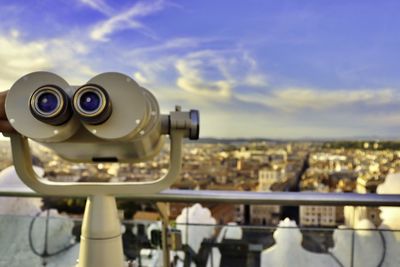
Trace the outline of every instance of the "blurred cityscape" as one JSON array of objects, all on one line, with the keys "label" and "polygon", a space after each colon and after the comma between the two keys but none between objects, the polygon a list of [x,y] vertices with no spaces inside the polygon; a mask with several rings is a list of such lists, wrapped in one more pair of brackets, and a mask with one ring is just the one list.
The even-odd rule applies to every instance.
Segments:
[{"label": "blurred cityscape", "polygon": [[[368,256],[380,262],[386,262],[390,266],[398,266],[398,224],[398,209],[385,207],[340,206],[300,206],[229,204],[222,203],[170,203],[166,205],[171,229],[176,228],[184,244],[188,244],[190,249],[185,251],[185,259],[201,255],[200,250],[221,244],[221,254],[213,248],[220,258],[214,260],[216,266],[233,266],[232,262],[241,262],[238,266],[268,266],[287,261],[287,253],[297,253],[299,259],[307,259],[298,266],[352,266],[353,262],[363,258],[354,256],[369,249],[374,252]],[[184,147],[184,157],[180,180],[174,184],[172,188],[194,190],[224,190],[268,192],[279,191],[304,192],[383,193],[390,187],[398,188],[400,168],[400,142],[390,141],[310,141],[230,140],[205,139],[198,142],[187,142]],[[44,146],[31,142],[33,164],[43,169],[44,178],[59,182],[81,182],[96,181],[109,182],[146,181],[158,178],[167,172],[169,162],[168,143],[154,160],[143,163],[107,163],[75,164],[62,159]],[[160,214],[154,203],[118,198],[118,207],[125,230],[122,238],[126,258],[141,262],[141,266],[161,266],[162,253],[161,246]],[[66,264],[78,258],[78,247],[73,245],[64,245],[70,237],[79,242],[85,200],[80,198],[45,197],[41,199],[3,199],[3,214],[13,214],[9,209],[25,210],[40,214],[39,210],[56,209],[64,219],[52,221],[57,233],[52,235],[52,239],[60,233],[57,225],[64,225],[62,247],[67,248],[67,253],[48,259]],[[19,242],[13,242],[26,249],[26,255],[31,255],[28,261],[37,260],[25,240],[29,227],[19,227],[12,219],[28,225],[31,221],[30,217],[13,218],[9,216],[0,217],[4,221],[0,226],[16,229]],[[2,183],[17,179],[13,169],[9,142],[0,142],[0,166]],[[3,244],[8,244],[4,240],[14,240],[15,235],[3,238]],[[353,266],[370,266],[362,261]],[[7,264],[13,259],[5,256]],[[234,256],[230,255],[239,250],[242,252]],[[350,241],[355,247],[349,250]],[[35,242],[44,239],[38,236]],[[29,266],[22,262],[19,266]]]},{"label": "blurred cityscape", "polygon": [[[197,143],[187,143],[184,147],[184,157],[181,179],[172,186],[179,189],[193,189],[256,191],[294,191],[376,193],[377,186],[385,181],[386,175],[400,171],[400,143],[385,141],[287,141],[255,140],[221,140],[207,139]],[[122,163],[74,164],[60,158],[50,150],[40,145],[31,142],[34,164],[43,167],[46,179],[63,182],[72,181],[116,181],[121,182],[150,180],[158,178],[167,172],[169,159],[168,143],[158,157],[151,161],[136,164]],[[252,205],[209,204],[208,207],[218,222],[222,224],[234,221],[242,224],[259,225],[276,225],[287,216],[302,226],[334,227],[343,224],[350,225],[355,222],[346,222],[345,207],[315,206],[286,207],[278,206]],[[1,157],[0,168],[3,169],[12,164],[9,145],[6,141],[0,145]],[[364,208],[361,217],[365,217],[378,226],[380,223],[379,208]],[[170,204],[170,216],[173,219],[177,217],[185,206],[184,204]]]}]

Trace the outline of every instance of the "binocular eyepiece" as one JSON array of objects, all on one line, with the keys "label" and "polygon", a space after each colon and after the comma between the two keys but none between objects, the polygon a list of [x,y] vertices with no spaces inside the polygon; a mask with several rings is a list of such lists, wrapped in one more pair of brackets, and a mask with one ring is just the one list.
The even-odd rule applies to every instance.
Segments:
[{"label": "binocular eyepiece", "polygon": [[73,102],[73,108],[75,112],[81,120],[87,123],[96,125],[104,122],[110,117],[112,110],[111,105],[111,101],[107,93],[101,86],[94,84],[87,84],[77,89],[73,97],[72,104]]},{"label": "binocular eyepiece", "polygon": [[72,112],[70,103],[68,95],[59,87],[55,85],[47,85],[40,87],[34,91],[30,98],[30,109],[33,116],[37,119],[45,123],[53,125],[59,125],[63,124],[69,120],[72,116]]},{"label": "binocular eyepiece", "polygon": [[152,93],[139,85],[131,78],[123,74],[113,72],[100,74],[94,77],[82,86],[72,86],[59,76],[49,72],[35,72],[24,76],[11,87],[6,100],[6,113],[15,130],[24,136],[41,143],[56,151],[60,156],[73,161],[85,162],[114,161],[129,162],[145,160],[154,156],[159,152],[163,144],[163,136],[169,134],[174,130],[182,131],[184,137],[194,140],[199,138],[199,114],[197,110],[183,111],[178,108],[168,114],[161,114],[158,102]]},{"label": "binocular eyepiece", "polygon": [[48,85],[40,87],[34,91],[30,98],[30,109],[33,116],[42,122],[57,126],[66,123],[72,116],[73,112],[83,121],[89,124],[99,124],[105,122],[110,116],[112,111],[110,99],[107,92],[100,86],[95,84],[87,84],[77,89],[71,100],[64,90],[55,85]]}]

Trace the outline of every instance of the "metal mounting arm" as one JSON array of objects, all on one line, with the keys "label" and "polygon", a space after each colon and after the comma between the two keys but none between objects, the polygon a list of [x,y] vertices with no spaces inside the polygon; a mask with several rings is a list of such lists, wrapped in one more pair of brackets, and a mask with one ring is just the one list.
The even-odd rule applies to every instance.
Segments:
[{"label": "metal mounting arm", "polygon": [[110,182],[84,182],[80,183],[72,182],[54,182],[46,180],[38,176],[34,171],[32,165],[31,154],[27,138],[17,133],[9,134],[11,141],[13,159],[16,171],[22,181],[30,188],[39,193],[47,195],[68,196],[108,195],[117,196],[126,196],[150,194],[157,193],[167,188],[174,183],[180,172],[182,159],[182,140],[186,131],[179,129],[171,129],[170,136],[170,163],[168,173],[164,176],[154,181],[140,182],[108,183]]}]

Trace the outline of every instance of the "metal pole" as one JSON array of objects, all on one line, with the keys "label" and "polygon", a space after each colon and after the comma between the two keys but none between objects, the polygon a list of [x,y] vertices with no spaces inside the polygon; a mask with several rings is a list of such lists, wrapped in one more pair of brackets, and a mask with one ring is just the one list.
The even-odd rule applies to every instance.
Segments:
[{"label": "metal pole", "polygon": [[117,208],[115,198],[112,196],[90,196],[87,200],[82,227],[81,241],[79,255],[78,267],[124,267],[124,258],[122,244],[120,220],[118,216]]},{"label": "metal pole", "polygon": [[159,202],[155,204],[160,214],[162,222],[162,239],[163,259],[163,266],[166,267],[170,267],[170,256],[169,247],[168,236],[169,216],[169,207],[167,203],[163,203]]}]

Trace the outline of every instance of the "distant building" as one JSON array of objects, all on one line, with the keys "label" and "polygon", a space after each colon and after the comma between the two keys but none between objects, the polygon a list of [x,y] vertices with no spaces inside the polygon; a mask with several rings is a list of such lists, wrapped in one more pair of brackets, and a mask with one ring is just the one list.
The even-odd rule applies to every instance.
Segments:
[{"label": "distant building", "polygon": [[[380,216],[381,210],[377,207],[363,207],[361,206],[357,207],[349,206],[345,206],[345,221],[346,225],[353,227],[358,224],[361,220],[367,219],[373,223],[374,225],[379,226],[382,221]],[[385,178],[381,176],[377,173],[377,169],[372,163],[369,167],[370,172],[366,172],[361,174],[357,179],[356,190],[357,193],[365,194],[366,193],[376,193],[377,187],[384,182]]]},{"label": "distant building", "polygon": [[385,179],[381,176],[377,174],[365,173],[364,173],[357,178],[356,191],[358,193],[376,193],[376,190],[379,184],[383,183]]},{"label": "distant building", "polygon": [[276,225],[279,223],[280,219],[281,210],[280,206],[276,205],[252,205],[250,208],[251,217],[250,220],[250,224],[255,225]]},{"label": "distant building", "polygon": [[287,151],[283,149],[278,149],[280,150],[270,150],[272,151],[268,153],[269,159],[270,162],[283,163],[287,161],[288,159],[288,153]]},{"label": "distant building", "polygon": [[358,226],[356,225],[363,220],[367,219],[371,222],[376,226],[379,226],[382,222],[381,216],[380,215],[381,211],[379,207],[364,207],[344,206],[345,225],[352,227]]},{"label": "distant building", "polygon": [[[218,203],[216,204],[204,204],[204,207],[210,210],[213,216],[219,224],[226,224],[232,222],[243,222],[243,213],[235,209],[240,207],[241,205],[228,204],[224,203]],[[169,218],[174,221],[182,212],[188,206],[187,203],[170,203],[169,208]]]},{"label": "distant building", "polygon": [[159,212],[142,211],[138,211],[134,214],[133,219],[136,223],[142,223],[146,225],[159,221],[161,218]]},{"label": "distant building", "polygon": [[[264,166],[259,170],[259,174],[258,178],[259,182],[258,191],[263,192],[273,191],[272,190],[273,185],[280,184],[284,183],[286,181],[285,174],[285,170],[282,166],[278,165],[272,165],[272,166],[268,164]],[[279,222],[281,211],[280,206],[274,205],[252,205],[250,208],[250,223],[256,225],[275,225]]]},{"label": "distant building", "polygon": [[300,206],[300,225],[303,226],[336,226],[337,224],[337,207],[333,206]]},{"label": "distant building", "polygon": [[272,166],[268,164],[269,165],[265,165],[259,169],[258,177],[259,183],[258,191],[262,191],[263,192],[267,191],[271,191],[271,186],[276,183],[281,183],[285,181],[285,170],[282,166],[276,165],[272,165]]}]

